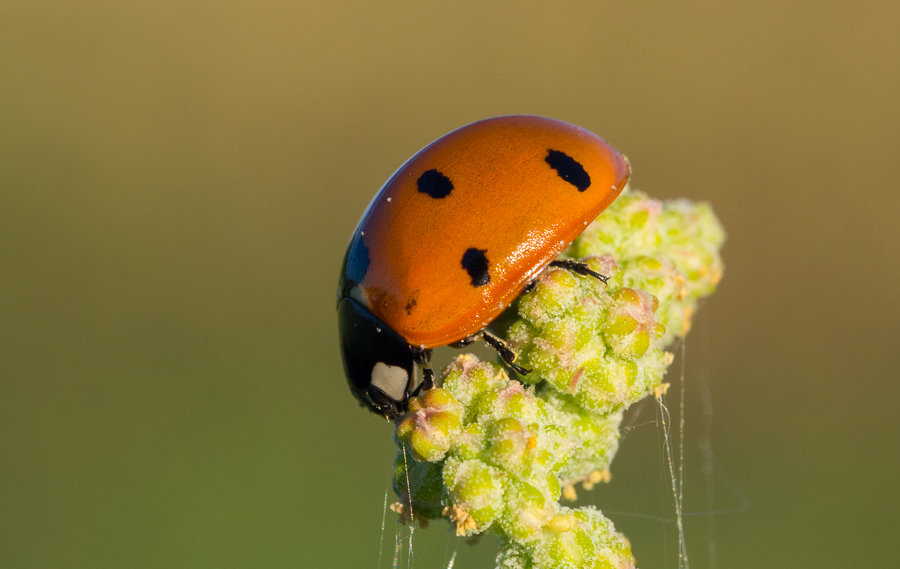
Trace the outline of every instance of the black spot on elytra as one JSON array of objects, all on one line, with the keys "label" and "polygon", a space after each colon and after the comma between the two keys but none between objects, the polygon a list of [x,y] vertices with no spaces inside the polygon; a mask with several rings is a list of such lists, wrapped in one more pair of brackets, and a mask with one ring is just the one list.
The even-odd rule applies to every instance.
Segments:
[{"label": "black spot on elytra", "polygon": [[468,248],[465,252],[461,260],[461,265],[468,273],[471,279],[471,285],[474,287],[484,286],[490,282],[490,276],[488,272],[488,260],[485,255],[486,251],[475,248]]},{"label": "black spot on elytra", "polygon": [[430,169],[422,174],[417,181],[417,188],[420,193],[424,193],[435,199],[443,198],[450,194],[453,189],[453,185],[449,178],[439,171],[435,169]]},{"label": "black spot on elytra", "polygon": [[408,315],[411,315],[413,309],[417,306],[417,302],[418,290],[413,292],[411,296],[409,297],[407,302],[405,306],[405,310]]},{"label": "black spot on elytra", "polygon": [[589,175],[584,169],[582,165],[571,157],[560,151],[549,149],[545,160],[557,173],[561,178],[575,186],[579,192],[584,192],[591,184],[591,180]]}]

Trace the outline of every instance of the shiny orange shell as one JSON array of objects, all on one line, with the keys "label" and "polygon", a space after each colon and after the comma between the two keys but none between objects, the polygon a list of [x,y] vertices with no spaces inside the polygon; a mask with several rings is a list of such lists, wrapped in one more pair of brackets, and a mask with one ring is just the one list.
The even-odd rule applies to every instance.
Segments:
[{"label": "shiny orange shell", "polygon": [[342,273],[341,295],[354,298],[412,345],[429,348],[450,344],[478,332],[498,316],[545,267],[579,235],[585,227],[620,194],[630,174],[627,160],[597,135],[569,123],[535,116],[504,116],[479,121],[450,132],[419,151],[390,178],[374,198],[352,237]]}]

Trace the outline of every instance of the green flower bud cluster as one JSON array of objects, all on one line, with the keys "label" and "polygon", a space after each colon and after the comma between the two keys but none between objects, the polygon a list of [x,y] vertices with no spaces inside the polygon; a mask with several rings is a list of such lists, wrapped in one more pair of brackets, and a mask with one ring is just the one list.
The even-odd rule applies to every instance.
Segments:
[{"label": "green flower bud cluster", "polygon": [[560,567],[586,569],[634,569],[634,561],[629,541],[614,529],[611,522],[597,509],[589,507],[578,509],[562,508],[551,531],[546,533],[541,541],[532,546],[523,545],[513,540],[507,539],[502,542],[496,565],[498,569],[536,569],[548,567]]},{"label": "green flower bud cluster", "polygon": [[506,334],[511,348],[519,354],[519,364],[534,371],[520,379],[525,382],[544,382],[556,392],[568,396],[578,406],[598,414],[606,414],[616,411],[648,394],[659,384],[670,359],[660,347],[659,339],[665,330],[656,320],[657,298],[642,290],[622,286],[623,274],[610,257],[586,257],[580,260],[594,270],[610,277],[606,285],[594,278],[581,276],[560,268],[549,269],[539,277],[533,290],[518,301],[519,318],[510,326]]},{"label": "green flower bud cluster", "polygon": [[708,204],[681,200],[659,202],[638,191],[626,191],[576,239],[566,252],[569,257],[602,256],[611,257],[622,272],[624,286],[646,291],[659,300],[658,321],[667,329],[660,338],[664,346],[671,344],[676,337],[683,337],[689,330],[691,319],[699,299],[713,293],[723,274],[724,266],[719,251],[724,243],[725,232]]},{"label": "green flower bud cluster", "polygon": [[402,501],[394,508],[408,517],[428,519],[443,515],[453,523],[459,536],[477,535],[489,529],[505,537],[499,567],[600,567],[621,568],[634,566],[627,540],[595,509],[572,509],[560,505],[564,472],[581,453],[580,463],[588,463],[587,456],[606,466],[611,459],[618,436],[619,413],[614,418],[594,417],[568,402],[536,396],[534,388],[510,379],[499,364],[481,361],[469,354],[459,355],[443,373],[443,387],[426,392],[410,405],[410,411],[398,424],[395,435],[402,449],[395,464],[394,488]]},{"label": "green flower bud cluster", "polygon": [[634,568],[628,540],[595,508],[572,509],[560,505],[560,498],[574,498],[574,484],[581,482],[586,487],[609,479],[609,466],[617,450],[623,410],[646,395],[664,392],[662,378],[673,357],[664,349],[687,332],[698,299],[712,293],[724,270],[718,253],[725,236],[709,206],[684,201],[661,203],[635,191],[621,195],[565,252],[609,279],[605,282],[561,268],[548,268],[493,327],[518,355],[517,363],[533,371],[512,380],[501,365],[477,360],[473,355],[462,354],[443,371],[439,386],[410,400],[408,413],[398,422],[395,436],[401,450],[395,463],[394,488],[401,500],[393,508],[409,519],[448,518],[462,537],[490,531],[501,537],[498,568]]}]

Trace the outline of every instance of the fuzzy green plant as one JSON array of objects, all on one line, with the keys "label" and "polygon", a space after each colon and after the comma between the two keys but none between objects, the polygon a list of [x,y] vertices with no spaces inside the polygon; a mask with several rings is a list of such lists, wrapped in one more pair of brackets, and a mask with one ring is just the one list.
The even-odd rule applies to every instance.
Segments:
[{"label": "fuzzy green plant", "polygon": [[596,507],[573,508],[562,505],[561,498],[573,499],[576,483],[587,487],[609,479],[610,466],[618,447],[623,410],[646,396],[664,393],[663,377],[673,357],[666,349],[687,333],[699,299],[713,292],[724,271],[719,253],[725,234],[709,206],[685,201],[661,202],[629,190],[605,211],[566,251],[564,257],[578,259],[609,278],[607,283],[560,268],[549,268],[540,275],[534,286],[491,326],[519,355],[517,362],[533,372],[520,377],[496,363],[481,361],[471,354],[462,354],[443,370],[437,387],[410,400],[408,413],[397,423],[395,438],[400,448],[395,465],[394,488],[400,500],[393,508],[408,520],[448,519],[461,537],[493,532],[501,542],[496,567],[505,569],[634,568],[634,559],[628,541]]}]

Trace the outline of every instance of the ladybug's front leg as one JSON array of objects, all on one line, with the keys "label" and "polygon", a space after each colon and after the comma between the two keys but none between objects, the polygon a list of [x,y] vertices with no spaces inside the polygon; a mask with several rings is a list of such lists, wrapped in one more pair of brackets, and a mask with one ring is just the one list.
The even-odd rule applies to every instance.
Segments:
[{"label": "ladybug's front leg", "polygon": [[592,270],[586,263],[568,259],[559,259],[551,262],[548,266],[563,268],[584,276],[590,276],[595,278],[606,284],[608,283],[609,277],[607,276]]},{"label": "ladybug's front leg", "polygon": [[422,367],[423,373],[423,381],[412,391],[411,396],[417,396],[424,390],[428,390],[434,388],[434,372],[431,366],[430,360],[432,351],[431,349],[418,349],[414,356],[417,363]]}]

